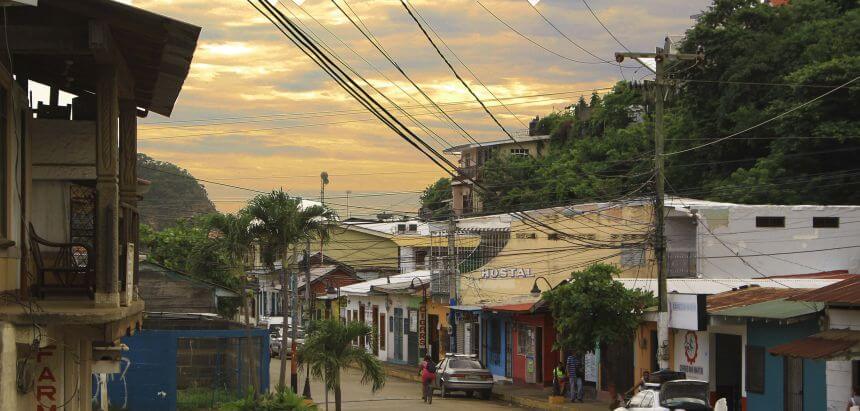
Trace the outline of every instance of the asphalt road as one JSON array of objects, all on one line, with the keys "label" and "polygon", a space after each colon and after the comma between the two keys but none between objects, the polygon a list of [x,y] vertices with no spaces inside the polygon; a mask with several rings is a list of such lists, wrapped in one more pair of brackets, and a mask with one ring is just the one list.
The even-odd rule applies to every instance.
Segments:
[{"label": "asphalt road", "polygon": [[[467,398],[461,393],[452,393],[450,398],[443,398],[438,395],[434,396],[432,405],[425,404],[421,398],[421,388],[419,383],[388,376],[385,386],[376,393],[372,393],[370,387],[362,384],[360,380],[360,375],[356,370],[348,369],[343,371],[342,380],[343,410],[357,411],[368,410],[409,410],[413,407],[430,410],[472,411],[495,410],[517,410],[524,409],[495,401],[487,401],[474,398]],[[312,397],[319,405],[320,411],[325,410],[325,399],[322,381],[311,380],[311,391]],[[270,368],[270,380],[272,389],[278,385],[280,360],[273,357]],[[299,371],[299,392],[304,388],[304,373]],[[334,395],[329,393],[329,410],[334,411]],[[289,375],[287,375],[287,384],[289,384]],[[289,363],[286,370],[289,374]]]}]

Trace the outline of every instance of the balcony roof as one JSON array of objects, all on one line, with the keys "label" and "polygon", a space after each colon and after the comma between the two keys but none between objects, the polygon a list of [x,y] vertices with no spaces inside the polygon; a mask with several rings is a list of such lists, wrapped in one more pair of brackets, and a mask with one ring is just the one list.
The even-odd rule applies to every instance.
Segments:
[{"label": "balcony roof", "polygon": [[[15,69],[37,82],[58,87],[76,95],[93,94],[96,89],[96,67],[103,64],[114,64],[123,68],[128,78],[133,79],[133,87],[126,92],[126,98],[133,98],[138,107],[169,116],[188,73],[201,28],[196,26],[111,0],[40,0],[37,7],[16,7],[8,9],[8,27],[10,47],[15,55]],[[94,29],[93,23],[105,25],[106,30]]]},{"label": "balcony roof", "polygon": [[537,135],[533,136],[516,136],[515,141],[510,139],[511,138],[506,139],[460,145],[449,148],[444,150],[444,153],[449,154],[458,154],[464,150],[468,149],[490,147],[510,144],[515,145],[521,143],[536,141],[548,140],[552,137],[549,135]]}]

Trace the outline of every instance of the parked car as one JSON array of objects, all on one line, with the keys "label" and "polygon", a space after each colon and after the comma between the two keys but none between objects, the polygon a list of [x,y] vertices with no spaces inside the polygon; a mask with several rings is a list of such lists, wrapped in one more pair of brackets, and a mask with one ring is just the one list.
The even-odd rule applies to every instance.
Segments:
[{"label": "parked car", "polygon": [[[282,335],[284,330],[280,328],[270,329],[270,354],[272,358],[276,357],[280,358],[282,353],[286,353],[286,358],[290,358],[292,339],[289,335],[285,338]],[[297,330],[297,337],[296,341],[298,345],[304,344],[304,331],[300,326]]]},{"label": "parked car", "polygon": [[437,376],[434,389],[438,389],[443,397],[447,397],[451,391],[462,391],[468,396],[472,396],[476,392],[480,393],[482,399],[490,399],[494,382],[491,372],[473,355],[449,354],[437,365]]},{"label": "parked car", "polygon": [[661,385],[648,384],[628,401],[623,407],[616,408],[615,411],[673,411],[677,410],[690,411],[712,411],[709,401],[708,383],[703,380],[684,380],[667,381]]}]

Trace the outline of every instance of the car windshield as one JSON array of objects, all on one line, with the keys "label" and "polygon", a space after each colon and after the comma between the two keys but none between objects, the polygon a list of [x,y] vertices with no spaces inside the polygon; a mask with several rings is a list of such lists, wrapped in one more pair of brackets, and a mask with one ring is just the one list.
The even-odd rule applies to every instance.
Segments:
[{"label": "car windshield", "polygon": [[458,369],[483,369],[483,367],[479,361],[467,359],[453,359],[449,361],[448,367]]},{"label": "car windshield", "polygon": [[661,390],[660,402],[662,406],[669,407],[681,407],[688,410],[709,410],[708,389],[707,383],[690,381],[688,382],[677,382],[664,384]]}]

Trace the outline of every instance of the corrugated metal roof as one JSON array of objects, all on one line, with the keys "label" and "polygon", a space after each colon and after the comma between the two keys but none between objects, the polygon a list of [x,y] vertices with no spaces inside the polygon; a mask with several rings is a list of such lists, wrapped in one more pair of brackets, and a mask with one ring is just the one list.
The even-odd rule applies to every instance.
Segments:
[{"label": "corrugated metal roof", "polygon": [[431,278],[431,274],[429,270],[420,270],[412,272],[394,275],[387,277],[383,277],[346,286],[341,287],[341,295],[367,295],[371,290],[371,286],[376,286],[402,282],[406,281],[410,281],[414,278],[419,278],[423,281],[429,283]]},{"label": "corrugated metal roof", "polygon": [[744,306],[731,308],[715,311],[708,310],[709,315],[721,316],[772,319],[777,319],[782,320],[812,314],[824,309],[824,304],[790,301],[783,299],[777,299]]},{"label": "corrugated metal roof", "polygon": [[775,355],[799,358],[816,359],[831,359],[846,356],[855,356],[860,350],[860,331],[848,330],[828,330],[823,332],[773,347],[768,350],[769,353]]},{"label": "corrugated metal roof", "polygon": [[[729,279],[690,278],[692,279],[667,279],[667,291],[688,294],[716,294],[728,291],[746,285],[757,285],[761,287],[776,288],[811,289],[824,287],[835,283],[840,280],[828,279],[775,279],[761,278],[739,279],[735,278]],[[657,293],[657,279],[644,279],[620,278],[616,279],[629,289],[640,289]]]},{"label": "corrugated metal roof", "polygon": [[833,270],[831,271],[827,271],[814,273],[798,274],[789,274],[783,275],[769,276],[769,278],[774,278],[778,279],[783,278],[807,278],[814,279],[812,278],[825,279],[836,279],[841,280],[851,278],[857,274],[850,274],[848,270]]},{"label": "corrugated metal roof", "polygon": [[834,304],[843,304],[860,305],[860,275],[855,275],[848,279],[813,290],[798,294],[790,299],[797,301],[818,302]]},{"label": "corrugated metal roof", "polygon": [[741,307],[778,299],[784,299],[796,295],[805,291],[801,290],[786,288],[760,287],[749,287],[737,290],[730,291],[708,296],[707,301],[707,308],[709,312],[723,310],[731,308]]}]

